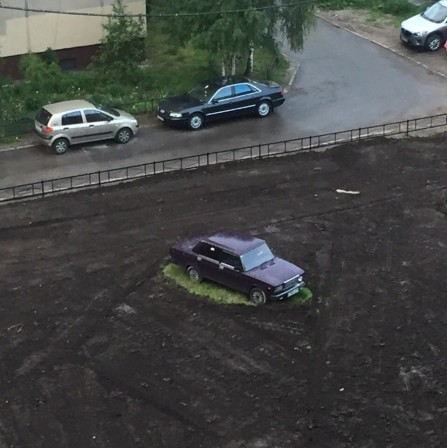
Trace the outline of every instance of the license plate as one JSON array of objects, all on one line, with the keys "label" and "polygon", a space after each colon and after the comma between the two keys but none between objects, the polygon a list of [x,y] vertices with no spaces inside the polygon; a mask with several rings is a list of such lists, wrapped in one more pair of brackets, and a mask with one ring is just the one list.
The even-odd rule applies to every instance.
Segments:
[{"label": "license plate", "polygon": [[158,115],[157,114],[157,118],[161,121],[163,122],[164,120],[164,118]]},{"label": "license plate", "polygon": [[401,40],[404,42],[408,42],[408,39],[406,37],[402,36],[401,35]]},{"label": "license plate", "polygon": [[289,292],[288,291],[287,297],[290,297],[295,294],[300,290],[300,287],[297,287],[295,288]]}]

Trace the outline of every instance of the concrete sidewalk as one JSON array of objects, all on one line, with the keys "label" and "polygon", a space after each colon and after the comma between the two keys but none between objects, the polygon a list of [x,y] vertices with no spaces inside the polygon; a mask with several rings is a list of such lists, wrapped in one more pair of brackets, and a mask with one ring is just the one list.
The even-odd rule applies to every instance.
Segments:
[{"label": "concrete sidewalk", "polygon": [[347,9],[338,11],[324,11],[318,10],[316,14],[318,18],[326,21],[339,28],[343,29],[391,51],[410,61],[423,67],[432,73],[447,79],[447,53],[442,49],[436,52],[429,52],[410,48],[401,43],[399,27],[394,17],[386,15],[371,21],[371,16],[367,11]]}]

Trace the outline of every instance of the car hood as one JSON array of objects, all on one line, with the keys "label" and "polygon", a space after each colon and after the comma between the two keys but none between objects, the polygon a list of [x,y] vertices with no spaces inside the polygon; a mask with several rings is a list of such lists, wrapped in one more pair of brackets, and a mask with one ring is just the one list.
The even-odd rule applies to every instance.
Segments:
[{"label": "car hood", "polygon": [[442,24],[432,22],[426,19],[420,14],[408,19],[402,22],[401,27],[408,31],[412,33],[421,32],[425,32],[429,33],[433,31],[438,29]]},{"label": "car hood", "polygon": [[258,267],[246,272],[247,275],[266,283],[274,287],[278,286],[292,278],[303,274],[304,272],[301,268],[287,261],[277,257],[265,263]]},{"label": "car hood", "polygon": [[165,99],[161,101],[159,105],[159,109],[163,109],[164,111],[171,112],[180,112],[186,109],[198,106],[202,103],[188,94],[183,94],[183,95],[171,97]]}]

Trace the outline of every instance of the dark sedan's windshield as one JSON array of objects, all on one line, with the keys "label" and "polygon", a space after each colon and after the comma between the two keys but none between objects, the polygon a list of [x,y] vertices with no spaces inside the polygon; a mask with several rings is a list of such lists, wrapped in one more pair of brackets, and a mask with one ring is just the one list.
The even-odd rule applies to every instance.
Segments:
[{"label": "dark sedan's windshield", "polygon": [[215,85],[206,83],[202,83],[192,89],[189,93],[190,96],[202,102],[208,102],[214,94],[218,89],[219,88]]},{"label": "dark sedan's windshield", "polygon": [[274,256],[265,242],[259,246],[247,252],[240,257],[243,265],[244,271],[248,271],[255,268],[268,261],[273,259]]},{"label": "dark sedan's windshield", "polygon": [[430,7],[423,13],[422,14],[423,17],[430,21],[437,23],[442,23],[447,17],[447,8],[439,3],[436,3]]}]

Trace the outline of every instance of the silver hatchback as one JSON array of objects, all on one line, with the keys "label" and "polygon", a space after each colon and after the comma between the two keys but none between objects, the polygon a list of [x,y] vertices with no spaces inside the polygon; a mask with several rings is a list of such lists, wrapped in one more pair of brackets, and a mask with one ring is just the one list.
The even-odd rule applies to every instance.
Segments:
[{"label": "silver hatchback", "polygon": [[53,149],[56,154],[63,154],[69,149],[70,145],[109,139],[114,139],[119,143],[126,143],[137,133],[139,126],[137,119],[131,115],[121,110],[113,108],[99,108],[84,100],[72,100],[46,105],[37,112],[35,119],[35,133],[40,143]]}]

